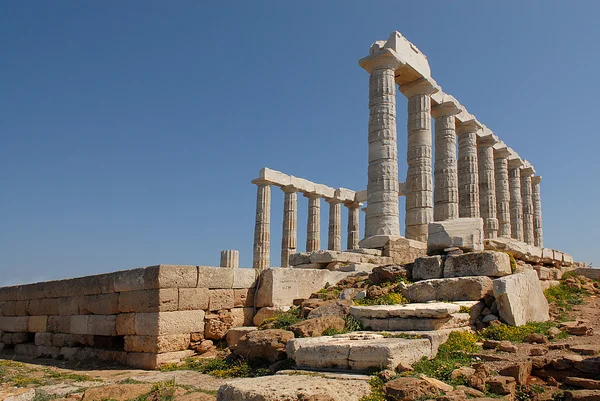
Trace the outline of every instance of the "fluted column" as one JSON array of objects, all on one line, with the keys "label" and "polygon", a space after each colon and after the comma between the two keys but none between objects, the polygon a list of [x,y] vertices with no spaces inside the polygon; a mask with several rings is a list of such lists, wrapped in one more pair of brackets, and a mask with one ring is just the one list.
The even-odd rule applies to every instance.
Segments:
[{"label": "fluted column", "polygon": [[329,199],[325,200],[329,203],[329,214],[328,237],[328,250],[341,251],[341,202],[336,199]]},{"label": "fluted column", "polygon": [[498,220],[496,214],[496,197],[495,178],[494,155],[493,147],[498,141],[494,134],[489,134],[478,139],[478,163],[480,210],[480,214],[483,219],[484,229],[484,238],[497,238],[498,228]]},{"label": "fluted column", "polygon": [[348,210],[348,215],[347,238],[347,249],[359,249],[359,217],[360,209],[359,211],[360,203],[346,203],[345,205]]},{"label": "fluted column", "polygon": [[458,147],[458,175],[459,197],[459,216],[465,218],[480,217],[479,192],[478,158],[477,155],[477,131],[481,128],[476,121],[472,120],[457,125]]},{"label": "fluted column", "polygon": [[258,180],[252,182],[257,185],[257,193],[256,216],[254,239],[253,266],[255,269],[262,270],[270,268],[270,216],[271,194],[271,189],[269,183]]},{"label": "fluted column", "polygon": [[427,243],[428,231],[428,224],[433,221],[433,196],[432,173],[432,141],[431,118],[431,95],[439,90],[426,79],[421,79],[399,87],[408,100],[408,124],[407,161],[408,165],[406,183],[406,222],[405,237]]},{"label": "fluted column", "polygon": [[498,222],[498,237],[511,238],[510,197],[508,170],[508,157],[511,155],[505,145],[494,149],[494,165],[495,175],[496,197],[496,206]]},{"label": "fluted column", "polygon": [[534,245],[538,247],[543,248],[543,238],[542,215],[541,194],[540,190],[541,176],[533,176],[532,179],[533,207],[534,215]]},{"label": "fluted column", "polygon": [[289,267],[289,259],[290,255],[296,253],[297,247],[297,190],[292,187],[285,187],[281,189],[284,191],[284,210],[282,236],[281,267]]},{"label": "fluted column", "polygon": [[377,235],[400,235],[398,201],[398,169],[396,119],[396,86],[394,81],[395,69],[401,64],[395,51],[390,49],[379,49],[372,48],[372,54],[360,60],[359,64],[370,74],[369,87],[369,104],[370,114],[368,132],[369,153],[368,158],[368,168],[366,226],[365,238]]},{"label": "fluted column", "polygon": [[220,263],[220,267],[233,268],[238,268],[239,266],[239,252],[236,250],[222,250],[221,253]]},{"label": "fluted column", "polygon": [[512,238],[522,242],[524,238],[523,233],[523,210],[521,194],[521,177],[520,169],[522,165],[521,159],[517,158],[509,158],[508,163],[509,184],[510,194],[510,207],[511,229],[511,234]]},{"label": "fluted column", "polygon": [[432,115],[435,119],[435,153],[434,176],[434,191],[433,195],[434,209],[434,221],[443,221],[459,218],[458,171],[457,166],[456,143],[455,116],[461,111],[453,102],[448,102],[437,105],[432,108]]},{"label": "fluted column", "polygon": [[308,216],[307,227],[306,252],[312,252],[320,250],[320,200],[322,198],[318,195],[313,193],[308,193],[308,194],[303,195],[308,198]]},{"label": "fluted column", "polygon": [[534,213],[533,209],[532,176],[535,172],[531,167],[527,166],[521,169],[521,192],[523,203],[523,230],[524,240],[527,244],[534,245]]}]

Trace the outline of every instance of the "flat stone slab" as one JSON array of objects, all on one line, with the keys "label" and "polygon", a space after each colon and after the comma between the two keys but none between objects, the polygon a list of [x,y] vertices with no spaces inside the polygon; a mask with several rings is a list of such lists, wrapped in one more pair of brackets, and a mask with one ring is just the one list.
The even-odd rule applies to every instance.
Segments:
[{"label": "flat stone slab", "polygon": [[386,338],[380,334],[360,333],[351,333],[331,337],[301,338],[288,341],[286,348],[288,356],[296,361],[297,366],[304,368],[331,368],[345,370],[357,370],[362,371],[374,367],[394,369],[400,363],[412,364],[425,356],[431,359],[431,343],[427,338],[420,339]]},{"label": "flat stone slab", "polygon": [[365,328],[376,331],[424,331],[450,329],[455,328],[468,327],[470,320],[470,314],[466,313],[456,313],[443,318],[386,318],[382,319],[374,318],[360,318],[358,319]]},{"label": "flat stone slab", "polygon": [[493,282],[493,292],[498,306],[498,310],[501,318],[507,323],[514,326],[520,326],[530,322],[543,322],[549,320],[549,308],[547,300],[542,291],[536,272],[532,270],[529,270],[524,272],[496,279]]},{"label": "flat stone slab", "polygon": [[338,401],[357,401],[362,397],[368,395],[371,391],[369,382],[361,378],[343,377],[329,378],[316,374],[300,374],[287,375],[283,374],[253,378],[238,379],[227,382],[219,388],[217,395],[217,401],[289,401],[303,399],[324,399]]},{"label": "flat stone slab", "polygon": [[492,281],[489,277],[481,276],[475,277],[461,277],[455,278],[433,279],[417,282],[402,290],[402,294],[412,302],[445,301],[474,301],[482,299],[487,295],[491,295],[493,291],[493,286]]},{"label": "flat stone slab", "polygon": [[350,314],[357,318],[381,318],[381,319],[394,317],[407,318],[429,318],[438,319],[447,317],[459,311],[460,306],[453,303],[435,302],[433,303],[417,303],[394,305],[353,306],[350,309]]},{"label": "flat stone slab", "polygon": [[500,277],[508,275],[512,273],[509,255],[503,252],[486,251],[480,252],[473,252],[457,255],[451,255],[447,257],[444,263],[443,276],[447,278],[455,277],[476,276],[483,276]]},{"label": "flat stone slab", "polygon": [[290,265],[293,266],[311,264],[327,265],[333,262],[352,264],[370,263],[380,265],[394,264],[393,258],[376,255],[353,252],[345,252],[326,250],[319,250],[319,251],[307,253],[298,253],[290,256]]}]

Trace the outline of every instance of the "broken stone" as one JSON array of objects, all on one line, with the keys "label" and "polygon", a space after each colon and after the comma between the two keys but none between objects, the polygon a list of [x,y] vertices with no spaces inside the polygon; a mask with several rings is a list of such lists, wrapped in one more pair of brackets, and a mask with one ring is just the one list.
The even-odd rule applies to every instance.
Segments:
[{"label": "broken stone", "polygon": [[407,318],[411,317],[420,318],[429,318],[438,319],[445,318],[460,311],[460,306],[452,303],[435,302],[433,303],[416,303],[393,305],[352,306],[350,309],[350,314],[357,318],[378,318],[383,319],[395,317]]},{"label": "broken stone", "polygon": [[539,333],[531,333],[526,339],[527,342],[531,343],[544,344],[548,342],[548,338],[544,335]]},{"label": "broken stone", "polygon": [[593,330],[591,327],[584,325],[579,325],[577,326],[571,327],[567,327],[566,329],[569,334],[577,336],[589,336],[593,335]]},{"label": "broken stone", "polygon": [[530,355],[533,356],[540,356],[544,355],[549,352],[548,351],[546,348],[542,347],[534,347],[530,349]]},{"label": "broken stone", "polygon": [[517,351],[517,347],[509,341],[501,341],[497,347],[496,349],[500,351],[511,353],[516,353]]},{"label": "broken stone", "polygon": [[493,280],[493,291],[501,318],[507,323],[514,326],[520,326],[530,322],[541,322],[549,320],[549,308],[548,303],[542,291],[535,271],[526,271],[522,273],[514,274]]},{"label": "broken stone", "polygon": [[421,281],[413,284],[406,288],[401,290],[402,294],[412,302],[426,302],[435,300],[452,301],[477,301],[482,299],[487,295],[491,295],[493,291],[493,284],[491,278],[481,276],[479,277],[465,277],[453,278],[433,279]]},{"label": "broken stone", "polygon": [[565,384],[581,388],[593,390],[600,390],[600,380],[598,380],[576,377],[567,377],[564,381]]},{"label": "broken stone", "polygon": [[316,318],[326,316],[334,316],[338,317],[343,318],[348,315],[351,305],[353,304],[351,300],[339,300],[341,301],[326,302],[315,308],[310,311],[307,316],[309,318]]},{"label": "broken stone", "polygon": [[300,322],[290,326],[289,330],[293,332],[296,337],[317,337],[322,335],[325,330],[332,329],[338,331],[343,331],[345,324],[345,319],[335,316],[327,315],[322,317],[312,318]]},{"label": "broken stone", "polygon": [[275,329],[259,330],[250,332],[243,336],[233,348],[233,353],[246,359],[251,359],[260,358],[268,361],[272,363],[286,358],[286,346],[287,342],[294,339],[294,333],[290,331]]},{"label": "broken stone", "polygon": [[475,373],[475,369],[469,367],[463,366],[459,368],[454,370],[451,374],[451,379],[456,380],[460,378],[466,379],[468,381]]},{"label": "broken stone", "polygon": [[383,266],[375,267],[369,275],[369,279],[373,284],[378,285],[388,282],[394,283],[401,279],[408,279],[410,275],[410,271],[403,266],[395,266],[391,265],[389,266]]},{"label": "broken stone", "polygon": [[444,249],[454,247],[458,248],[464,251],[481,251],[484,249],[483,244],[483,219],[479,218],[460,218],[458,219],[429,223],[428,228],[427,253],[431,255],[441,253]]},{"label": "broken stone", "polygon": [[436,255],[437,256],[423,257],[417,258],[413,264],[412,273],[412,279],[416,281],[432,279],[438,279],[444,276],[443,270],[444,262],[442,256]]},{"label": "broken stone", "polygon": [[502,395],[510,395],[516,393],[516,382],[513,377],[505,376],[492,376],[487,379],[486,383],[491,393]]},{"label": "broken stone", "polygon": [[387,397],[392,400],[410,400],[430,398],[439,394],[440,390],[427,381],[418,378],[402,377],[391,381],[386,384],[383,389],[384,392]]},{"label": "broken stone", "polygon": [[584,355],[594,355],[600,353],[600,344],[585,344],[581,345],[576,345],[570,346],[571,351]]},{"label": "broken stone", "polygon": [[460,255],[448,256],[445,261],[443,275],[448,278],[453,277],[476,276],[481,276],[500,277],[512,274],[509,255],[503,252],[485,251],[481,252],[471,252]]}]

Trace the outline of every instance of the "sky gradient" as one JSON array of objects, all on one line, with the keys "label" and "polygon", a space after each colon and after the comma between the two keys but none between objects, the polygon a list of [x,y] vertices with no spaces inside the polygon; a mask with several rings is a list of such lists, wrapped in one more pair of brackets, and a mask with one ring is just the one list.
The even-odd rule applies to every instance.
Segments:
[{"label": "sky gradient", "polygon": [[[251,267],[256,189],[250,182],[264,166],[331,186],[360,190],[366,188],[368,101],[368,74],[357,65],[373,41],[385,39],[396,29],[428,56],[434,79],[510,146],[532,163],[542,177],[542,199],[545,245],[570,253],[578,260],[600,265],[596,250],[600,212],[595,203],[600,196],[600,174],[597,98],[600,86],[594,74],[600,64],[600,24],[596,23],[600,8],[598,1],[557,2],[552,0],[491,2],[393,1],[315,1],[197,2],[122,1],[82,2],[65,0],[58,2],[0,2],[0,192],[0,286],[94,274],[157,264],[218,265],[221,249],[239,249],[241,266]],[[272,203],[272,265],[279,265],[283,194],[274,188]],[[398,92],[398,133],[401,182],[406,174],[406,99]],[[306,199],[299,196],[298,243],[302,252],[306,235]],[[322,203],[322,244],[326,244],[327,204]],[[401,225],[404,221],[404,204],[401,199]]]}]

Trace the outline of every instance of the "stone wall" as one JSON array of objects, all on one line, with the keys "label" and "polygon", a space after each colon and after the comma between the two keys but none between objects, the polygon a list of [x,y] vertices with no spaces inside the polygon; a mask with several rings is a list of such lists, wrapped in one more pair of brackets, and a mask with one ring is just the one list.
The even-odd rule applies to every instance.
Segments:
[{"label": "stone wall", "polygon": [[205,338],[221,339],[229,327],[250,325],[254,314],[254,290],[257,272],[253,269],[244,269],[196,266],[158,265],[149,267],[79,278],[0,288],[0,349],[14,347],[15,353],[31,356],[44,356],[69,359],[83,359],[94,358],[117,361],[130,366],[142,368],[155,368],[161,364],[182,359],[193,354],[193,344]]}]

